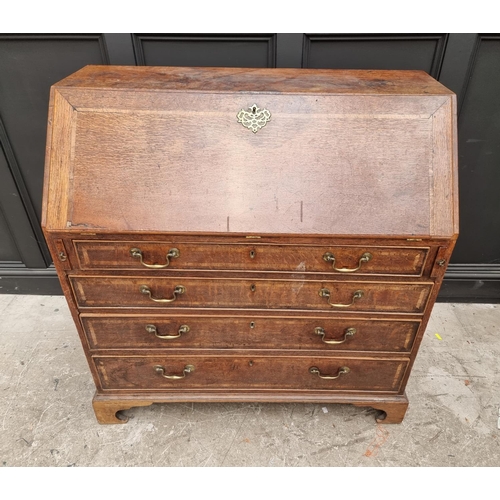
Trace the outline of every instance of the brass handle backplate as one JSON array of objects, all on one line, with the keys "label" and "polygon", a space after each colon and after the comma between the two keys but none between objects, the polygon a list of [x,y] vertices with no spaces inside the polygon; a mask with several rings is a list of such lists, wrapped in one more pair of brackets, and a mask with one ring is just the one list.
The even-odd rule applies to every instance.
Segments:
[{"label": "brass handle backplate", "polygon": [[309,372],[314,375],[318,375],[319,378],[327,380],[333,380],[337,379],[342,375],[350,373],[350,368],[346,366],[344,366],[339,368],[337,375],[322,375],[318,367],[311,367],[309,368]]},{"label": "brass handle backplate", "polygon": [[352,306],[355,302],[355,301],[360,299],[364,296],[364,292],[362,290],[358,290],[353,293],[352,301],[348,304],[345,304],[331,303],[330,299],[331,295],[330,290],[326,288],[322,288],[319,292],[320,297],[323,297],[328,298],[328,303],[331,307],[342,308],[346,308]]},{"label": "brass handle backplate", "polygon": [[192,365],[186,365],[183,370],[181,375],[168,375],[164,372],[166,371],[164,367],[160,365],[157,365],[153,367],[155,371],[155,372],[159,373],[163,377],[167,379],[174,380],[182,379],[186,377],[187,374],[192,373],[195,369],[196,368]]},{"label": "brass handle backplate", "polygon": [[326,334],[325,330],[321,327],[317,327],[314,329],[314,333],[321,336],[322,337],[322,341],[327,344],[341,344],[345,342],[348,338],[354,336],[356,332],[356,328],[351,327],[346,329],[342,340],[334,340],[330,339],[330,340],[325,339]]},{"label": "brass handle backplate", "polygon": [[170,263],[170,259],[177,258],[181,255],[177,248],[171,248],[166,255],[166,264],[148,264],[144,262],[143,257],[142,251],[138,248],[131,248],[130,253],[133,258],[138,258],[143,266],[153,269],[160,269],[168,267]]},{"label": "brass handle backplate", "polygon": [[345,273],[350,273],[358,271],[361,267],[363,263],[369,262],[373,257],[371,253],[367,252],[363,253],[359,260],[357,267],[353,268],[336,268],[335,265],[336,258],[332,253],[326,252],[323,256],[323,260],[327,262],[332,262],[332,267],[335,271]]},{"label": "brass handle backplate", "polygon": [[160,303],[169,303],[174,302],[177,298],[177,296],[185,293],[186,289],[183,285],[177,285],[174,289],[173,293],[173,297],[169,299],[163,298],[153,298],[151,290],[147,285],[141,285],[139,288],[140,293],[144,294],[149,296],[149,299],[155,302]]},{"label": "brass handle backplate", "polygon": [[190,327],[187,325],[181,325],[178,330],[178,333],[175,335],[161,335],[159,334],[156,326],[152,324],[148,324],[145,328],[148,333],[154,333],[155,336],[160,339],[169,340],[180,338],[182,334],[187,333],[190,331]]}]

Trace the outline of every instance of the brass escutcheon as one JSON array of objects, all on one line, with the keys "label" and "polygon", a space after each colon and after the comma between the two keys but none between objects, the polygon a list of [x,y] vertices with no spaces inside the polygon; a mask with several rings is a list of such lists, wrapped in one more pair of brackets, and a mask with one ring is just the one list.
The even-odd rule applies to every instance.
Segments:
[{"label": "brass escutcheon", "polygon": [[242,109],[238,112],[237,117],[238,123],[240,123],[246,128],[250,130],[254,133],[256,133],[268,123],[271,119],[271,113],[267,109],[263,109],[259,108],[256,104],[254,104],[248,108],[249,111]]}]

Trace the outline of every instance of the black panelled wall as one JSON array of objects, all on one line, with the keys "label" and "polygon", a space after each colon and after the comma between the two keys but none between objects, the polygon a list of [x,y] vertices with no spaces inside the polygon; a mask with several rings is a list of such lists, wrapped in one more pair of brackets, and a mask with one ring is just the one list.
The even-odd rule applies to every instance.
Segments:
[{"label": "black panelled wall", "polygon": [[440,295],[440,300],[498,302],[500,296],[500,36],[484,34],[138,34],[42,34],[28,35],[2,34],[0,38],[0,293],[54,294],[61,293],[40,228],[40,218],[49,87],[54,83],[87,64],[160,65],[366,69],[422,69],[458,94],[459,110],[460,237]]}]

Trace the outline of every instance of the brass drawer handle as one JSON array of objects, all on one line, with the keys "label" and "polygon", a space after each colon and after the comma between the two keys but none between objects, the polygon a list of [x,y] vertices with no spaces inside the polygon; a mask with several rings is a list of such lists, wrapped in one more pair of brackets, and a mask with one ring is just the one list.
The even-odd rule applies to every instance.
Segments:
[{"label": "brass drawer handle", "polygon": [[318,375],[319,378],[327,380],[332,380],[337,379],[342,375],[350,373],[351,369],[346,366],[344,366],[338,369],[337,375],[322,375],[318,367],[311,367],[309,368],[309,372],[314,375]]},{"label": "brass drawer handle", "polygon": [[186,288],[182,285],[177,285],[173,292],[173,298],[169,299],[163,298],[153,298],[151,290],[147,285],[142,285],[139,288],[141,294],[148,295],[150,300],[160,303],[169,303],[173,302],[177,299],[177,295],[185,294]]},{"label": "brass drawer handle", "polygon": [[325,336],[326,334],[325,330],[321,327],[317,327],[314,329],[314,333],[321,336],[322,337],[322,341],[327,344],[341,344],[345,342],[348,338],[354,336],[356,332],[356,328],[352,328],[352,327],[346,329],[342,340],[325,340]]},{"label": "brass drawer handle", "polygon": [[320,297],[323,297],[328,298],[328,304],[333,307],[342,308],[346,308],[352,306],[355,302],[356,300],[360,299],[364,296],[364,292],[362,290],[358,290],[353,293],[353,297],[351,302],[348,304],[341,304],[331,303],[330,298],[331,294],[329,289],[325,288],[321,288],[319,292]]},{"label": "brass drawer handle", "polygon": [[362,264],[370,261],[373,257],[371,253],[367,252],[363,253],[363,254],[359,260],[358,266],[354,268],[335,268],[335,262],[336,258],[332,253],[327,252],[323,255],[323,259],[327,262],[332,262],[332,268],[336,271],[344,273],[351,273],[357,271],[361,268]]},{"label": "brass drawer handle", "polygon": [[131,248],[130,253],[133,258],[138,258],[143,266],[153,269],[160,269],[168,267],[170,263],[170,259],[177,258],[181,255],[177,248],[171,248],[166,255],[166,264],[163,265],[159,264],[148,264],[143,261],[143,256],[142,251],[138,248]]},{"label": "brass drawer handle", "polygon": [[182,334],[187,333],[190,331],[190,327],[187,325],[181,325],[178,330],[178,334],[176,335],[160,335],[159,336],[158,331],[156,326],[152,324],[148,324],[145,328],[148,333],[154,333],[155,336],[160,339],[170,340],[179,338]]},{"label": "brass drawer handle", "polygon": [[165,369],[163,366],[157,365],[153,367],[156,372],[160,374],[164,378],[172,380],[176,380],[185,378],[187,374],[192,373],[195,369],[196,368],[192,365],[186,365],[183,370],[182,375],[168,375],[165,373]]}]

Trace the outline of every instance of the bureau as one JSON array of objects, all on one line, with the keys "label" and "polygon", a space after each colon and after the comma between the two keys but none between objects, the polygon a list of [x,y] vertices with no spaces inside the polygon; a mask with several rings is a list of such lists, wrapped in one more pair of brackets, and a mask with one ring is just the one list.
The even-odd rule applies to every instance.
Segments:
[{"label": "bureau", "polygon": [[161,402],[291,402],[346,403],[380,409],[379,422],[401,423],[408,406],[405,387],[458,234],[456,107],[454,94],[421,71],[376,71],[88,66],[52,86],[48,126],[42,226],[96,386],[93,405],[99,423],[125,423],[120,410]]}]

